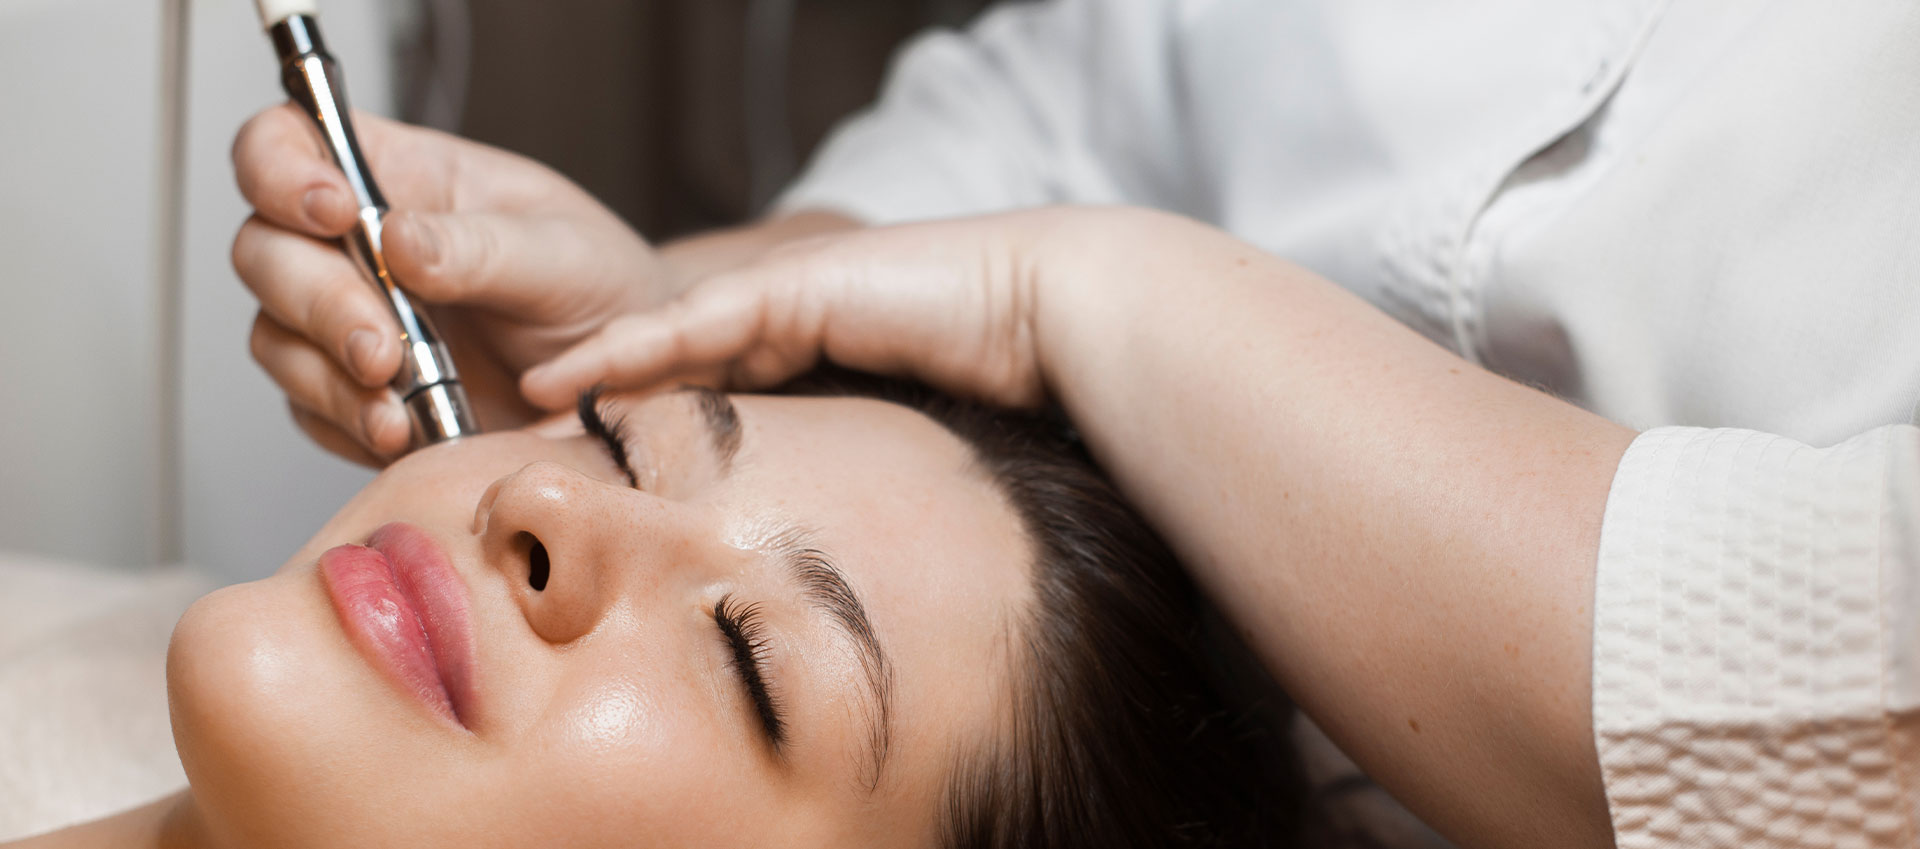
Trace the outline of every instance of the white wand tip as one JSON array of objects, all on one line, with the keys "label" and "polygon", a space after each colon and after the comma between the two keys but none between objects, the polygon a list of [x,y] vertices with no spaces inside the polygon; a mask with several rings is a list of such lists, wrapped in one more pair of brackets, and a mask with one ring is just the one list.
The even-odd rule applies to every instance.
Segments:
[{"label": "white wand tip", "polygon": [[293,15],[315,15],[317,11],[314,0],[254,0],[264,28],[269,28]]}]

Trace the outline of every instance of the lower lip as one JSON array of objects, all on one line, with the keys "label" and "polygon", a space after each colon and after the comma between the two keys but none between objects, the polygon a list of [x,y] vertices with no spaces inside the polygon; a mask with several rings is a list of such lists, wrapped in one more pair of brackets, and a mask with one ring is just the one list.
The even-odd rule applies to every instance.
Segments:
[{"label": "lower lip", "polygon": [[464,726],[462,706],[471,702],[471,649],[464,586],[442,550],[419,528],[394,522],[375,531],[366,546],[342,545],[322,553],[318,567],[336,612],[355,646],[405,691],[442,718]]}]

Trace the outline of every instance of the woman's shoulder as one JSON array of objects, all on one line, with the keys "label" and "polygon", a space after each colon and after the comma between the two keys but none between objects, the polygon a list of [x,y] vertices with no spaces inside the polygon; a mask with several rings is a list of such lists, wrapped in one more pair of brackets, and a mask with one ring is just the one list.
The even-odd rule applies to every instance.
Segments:
[{"label": "woman's shoulder", "polygon": [[209,587],[203,579],[182,568],[137,571],[106,569],[0,552],[0,753],[0,840],[24,836],[125,808],[178,789],[185,780],[173,748],[167,710],[164,670],[168,638],[182,610]]}]

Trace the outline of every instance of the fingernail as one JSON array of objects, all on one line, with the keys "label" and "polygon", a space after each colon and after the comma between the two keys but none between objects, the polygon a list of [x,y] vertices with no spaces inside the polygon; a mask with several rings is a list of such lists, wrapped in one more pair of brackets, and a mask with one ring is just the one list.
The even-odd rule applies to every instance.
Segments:
[{"label": "fingernail", "polygon": [[381,346],[380,337],[375,331],[361,327],[351,332],[347,341],[347,351],[350,364],[357,378],[363,381],[370,380]]},{"label": "fingernail", "polygon": [[323,214],[335,205],[334,190],[322,187],[310,190],[302,198],[302,210],[309,220],[310,224],[316,227],[324,227],[323,220]]}]

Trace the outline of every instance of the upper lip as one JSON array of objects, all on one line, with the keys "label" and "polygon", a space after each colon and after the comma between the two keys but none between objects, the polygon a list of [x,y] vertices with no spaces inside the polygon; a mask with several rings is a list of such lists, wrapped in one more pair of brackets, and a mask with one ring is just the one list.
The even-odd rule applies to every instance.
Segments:
[{"label": "upper lip", "polygon": [[[417,648],[409,650],[381,637],[410,619],[418,621],[419,636],[447,698],[441,709],[451,708],[454,720],[471,728],[474,705],[474,655],[467,587],[444,550],[423,528],[395,521],[373,531],[364,548],[343,546],[322,556],[322,573],[350,631],[358,630],[363,638],[360,649],[384,656],[379,662],[400,664],[389,671],[406,668],[406,654],[418,658],[418,641],[404,640]],[[376,625],[350,621],[363,614],[348,615],[357,585],[373,587],[374,598],[383,598],[411,610],[375,615]],[[371,560],[353,561],[354,550],[377,553],[386,566],[384,576]],[[362,580],[337,578],[356,571]],[[440,701],[429,689],[428,702]],[[391,619],[396,613],[403,617],[399,623]],[[391,589],[378,589],[389,580]],[[408,675],[401,671],[402,684]]]}]

